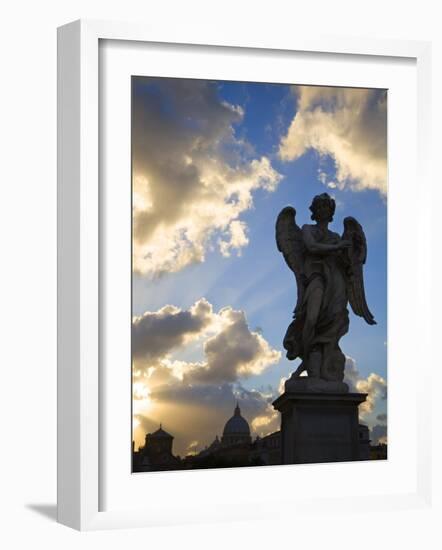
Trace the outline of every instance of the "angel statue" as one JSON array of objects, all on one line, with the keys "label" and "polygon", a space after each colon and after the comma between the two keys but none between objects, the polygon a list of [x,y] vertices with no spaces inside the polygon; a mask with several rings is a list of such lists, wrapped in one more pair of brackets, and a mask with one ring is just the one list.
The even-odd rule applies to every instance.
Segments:
[{"label": "angel statue", "polygon": [[[315,224],[306,224],[300,229],[295,220],[296,210],[290,206],[284,208],[279,214],[276,224],[276,238],[277,246],[289,267],[295,274],[297,286],[297,301],[292,321],[288,327],[283,343],[288,360],[299,358],[303,361],[286,383],[286,391],[348,391],[348,386],[343,382],[345,362],[345,357],[339,346],[339,339],[349,331],[349,317],[347,307],[349,301],[354,313],[371,325],[377,324],[367,305],[364,291],[363,268],[367,254],[366,238],[362,228],[354,217],[344,218],[344,231],[342,236],[329,230],[328,225],[332,221],[335,210],[335,201],[326,193],[314,197],[310,208]],[[306,370],[307,377],[301,375]]]}]

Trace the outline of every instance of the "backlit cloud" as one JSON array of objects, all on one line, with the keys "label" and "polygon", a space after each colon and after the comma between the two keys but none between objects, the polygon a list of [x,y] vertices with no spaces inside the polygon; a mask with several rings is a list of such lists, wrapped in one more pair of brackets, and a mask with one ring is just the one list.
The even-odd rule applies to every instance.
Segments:
[{"label": "backlit cloud", "polygon": [[343,188],[348,186],[355,190],[376,189],[385,197],[387,190],[387,98],[385,90],[328,87],[294,86],[293,90],[297,103],[297,110],[286,134],[280,142],[279,155],[283,161],[292,161],[298,159],[309,150],[315,150],[322,158],[331,157],[335,166],[335,173],[331,174],[322,167],[318,172],[318,180],[330,188]]},{"label": "backlit cloud", "polygon": [[[136,371],[143,371],[144,375],[152,376],[152,369],[159,366],[188,381],[209,382],[213,383],[232,382],[245,377],[262,373],[267,367],[278,362],[281,356],[281,352],[272,348],[259,332],[250,329],[244,312],[230,307],[222,308],[218,313],[214,312],[211,304],[202,297],[186,311],[171,305],[166,306],[155,312],[147,312],[133,319],[133,356]],[[189,343],[200,340],[201,361],[182,361],[172,358],[172,352],[185,348]]]},{"label": "backlit cloud", "polygon": [[376,419],[377,423],[371,428],[370,432],[370,436],[373,446],[381,443],[387,444],[387,413],[382,413],[377,415],[376,414]]},{"label": "backlit cloud", "polygon": [[134,272],[145,275],[160,275],[167,272],[176,272],[195,262],[202,262],[208,249],[216,246],[224,257],[239,251],[248,244],[246,223],[240,219],[242,213],[253,206],[253,192],[258,189],[274,190],[282,177],[272,166],[267,157],[255,158],[249,144],[235,135],[235,126],[242,122],[244,114],[242,107],[228,103],[219,99],[215,82],[194,80],[138,78],[134,81],[133,102],[133,262]]},{"label": "backlit cloud", "polygon": [[142,315],[134,318],[132,325],[132,354],[134,359],[142,358],[149,359],[163,356],[173,350],[189,342],[193,339],[197,339],[213,319],[212,305],[202,298],[186,311],[171,305],[167,305],[155,312],[146,312]]},{"label": "backlit cloud", "polygon": [[370,437],[372,445],[385,444],[387,444],[387,426],[384,424],[376,424],[371,428],[370,433]]},{"label": "backlit cloud", "polygon": [[387,397],[387,382],[383,377],[376,373],[371,373],[365,378],[361,377],[355,361],[350,357],[346,356],[345,373],[345,377],[344,381],[349,385],[351,391],[368,394],[365,402],[360,405],[359,410],[361,419],[364,419],[374,411],[380,400],[385,400]]},{"label": "backlit cloud", "polygon": [[204,350],[207,361],[206,366],[190,372],[189,375],[192,379],[207,382],[220,382],[225,381],[232,382],[239,378],[260,374],[269,366],[278,362],[281,356],[280,352],[271,348],[268,343],[259,332],[251,331],[248,326],[244,312],[234,310],[229,307],[221,310],[218,315],[221,329],[216,334],[205,341]]}]

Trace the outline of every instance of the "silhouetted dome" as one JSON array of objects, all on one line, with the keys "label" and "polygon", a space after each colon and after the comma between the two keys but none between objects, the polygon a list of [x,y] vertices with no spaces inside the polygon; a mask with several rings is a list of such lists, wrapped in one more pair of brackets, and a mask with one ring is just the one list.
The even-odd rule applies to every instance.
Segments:
[{"label": "silhouetted dome", "polygon": [[250,430],[248,422],[241,416],[241,412],[239,406],[237,405],[234,411],[234,415],[228,420],[224,427],[223,436],[230,435],[239,435],[250,436]]},{"label": "silhouetted dome", "polygon": [[168,433],[164,430],[162,428],[160,423],[160,428],[156,431],[148,435],[152,438],[169,438],[173,439],[173,436]]}]

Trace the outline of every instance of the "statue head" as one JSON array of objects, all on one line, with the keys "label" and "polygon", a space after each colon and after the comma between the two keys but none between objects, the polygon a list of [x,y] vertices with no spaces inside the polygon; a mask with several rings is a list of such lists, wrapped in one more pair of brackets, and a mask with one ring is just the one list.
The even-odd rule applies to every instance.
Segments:
[{"label": "statue head", "polygon": [[336,206],[335,200],[326,193],[323,193],[314,197],[312,203],[309,207],[312,213],[311,215],[311,219],[317,221],[325,221],[330,222],[332,221]]}]

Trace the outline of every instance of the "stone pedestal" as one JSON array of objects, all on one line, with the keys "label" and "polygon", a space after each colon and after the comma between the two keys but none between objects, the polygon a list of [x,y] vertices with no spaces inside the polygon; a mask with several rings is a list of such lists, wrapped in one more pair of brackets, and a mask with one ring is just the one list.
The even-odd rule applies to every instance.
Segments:
[{"label": "stone pedestal", "polygon": [[283,464],[351,461],[360,459],[358,426],[359,422],[358,406],[365,401],[367,394],[353,393],[307,392],[293,392],[287,391],[273,402],[273,407],[281,413],[281,436],[282,460]]}]

